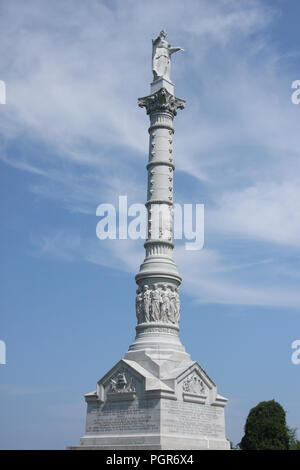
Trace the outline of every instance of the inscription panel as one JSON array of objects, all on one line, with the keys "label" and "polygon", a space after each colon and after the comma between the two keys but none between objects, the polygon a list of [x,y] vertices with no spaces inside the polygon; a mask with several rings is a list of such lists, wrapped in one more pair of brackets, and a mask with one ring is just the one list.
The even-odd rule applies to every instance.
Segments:
[{"label": "inscription panel", "polygon": [[91,406],[88,411],[86,433],[107,434],[150,432],[155,432],[159,431],[159,411],[153,407],[149,407],[145,408],[139,407],[137,403],[130,405],[122,403],[100,406]]},{"label": "inscription panel", "polygon": [[173,434],[201,435],[209,437],[225,438],[225,431],[224,410],[220,408],[209,405],[183,402],[165,401],[162,406],[162,431],[168,433]]}]

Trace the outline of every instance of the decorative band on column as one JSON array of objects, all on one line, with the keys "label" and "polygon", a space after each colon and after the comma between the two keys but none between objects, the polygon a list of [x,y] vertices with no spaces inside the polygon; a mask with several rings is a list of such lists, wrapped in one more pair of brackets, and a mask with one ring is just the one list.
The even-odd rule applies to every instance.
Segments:
[{"label": "decorative band on column", "polygon": [[179,331],[179,326],[174,324],[169,323],[157,322],[153,323],[155,322],[149,323],[151,322],[147,323],[141,323],[136,325],[136,331],[138,335],[145,333],[150,334],[152,333],[154,337],[156,333],[157,334],[162,333],[168,334],[172,334],[177,336]]},{"label": "decorative band on column", "polygon": [[146,250],[151,248],[155,246],[160,246],[162,250],[162,247],[166,247],[171,250],[174,249],[174,243],[170,241],[166,240],[158,239],[148,239],[144,244],[144,246]]},{"label": "decorative band on column", "polygon": [[172,163],[167,161],[161,160],[153,160],[155,161],[150,161],[146,166],[146,168],[148,171],[151,166],[162,165],[168,166],[175,170],[175,165]]},{"label": "decorative band on column", "polygon": [[153,199],[154,200],[149,199],[151,200],[146,201],[145,206],[147,207],[152,204],[166,204],[172,206],[173,206],[173,202],[169,200]]},{"label": "decorative band on column", "polygon": [[153,130],[158,129],[165,129],[169,130],[173,135],[175,132],[174,128],[166,124],[152,124],[148,129],[149,135]]}]

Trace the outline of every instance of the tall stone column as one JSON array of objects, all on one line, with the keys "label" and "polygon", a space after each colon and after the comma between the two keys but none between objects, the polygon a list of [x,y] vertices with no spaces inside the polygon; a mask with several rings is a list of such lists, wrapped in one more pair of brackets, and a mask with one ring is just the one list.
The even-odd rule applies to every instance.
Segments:
[{"label": "tall stone column", "polygon": [[173,195],[174,169],[173,138],[174,134],[173,121],[178,109],[184,109],[185,101],[176,97],[163,87],[156,92],[138,100],[139,106],[145,108],[150,118],[149,137],[149,156],[147,166],[148,175],[147,196],[146,204],[148,216],[148,237],[145,243],[146,257],[136,277],[138,286],[136,299],[137,333],[136,339],[126,355],[127,359],[138,356],[132,352],[146,348],[151,355],[151,348],[158,352],[183,351],[184,349],[178,337],[180,313],[180,303],[179,288],[181,280],[177,267],[173,260]]},{"label": "tall stone column", "polygon": [[[112,450],[167,449],[226,449],[230,447],[225,435],[224,408],[228,400],[218,394],[216,385],[198,363],[192,360],[181,343],[179,336],[180,304],[179,288],[182,281],[173,258],[173,191],[174,173],[173,138],[174,134],[173,121],[178,109],[184,109],[185,101],[174,96],[174,87],[170,79],[170,56],[181,48],[170,46],[165,39],[167,33],[163,30],[153,42],[152,65],[154,79],[151,85],[151,94],[138,100],[140,106],[145,108],[150,118],[147,199],[146,204],[148,215],[148,235],[145,244],[146,256],[136,277],[137,289],[135,302],[137,322],[135,339],[122,359],[118,362],[98,381],[96,390],[85,395],[87,406],[86,431],[78,446],[70,447],[74,449],[108,449]],[[195,332],[200,339],[200,332]]]}]

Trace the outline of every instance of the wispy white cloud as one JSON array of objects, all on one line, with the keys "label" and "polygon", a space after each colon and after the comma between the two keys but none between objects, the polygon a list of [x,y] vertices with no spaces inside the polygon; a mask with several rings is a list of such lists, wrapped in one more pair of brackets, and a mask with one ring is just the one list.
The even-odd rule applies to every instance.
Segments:
[{"label": "wispy white cloud", "polygon": [[207,218],[211,229],[220,231],[224,233],[228,232],[237,237],[241,235],[250,239],[258,239],[269,242],[285,245],[289,245],[298,248],[300,247],[300,210],[299,206],[300,194],[300,181],[294,178],[293,180],[284,181],[279,183],[275,182],[259,182],[255,185],[238,191],[234,191],[226,193],[220,198],[218,208],[214,210],[209,211]]},{"label": "wispy white cloud", "polygon": [[[175,251],[175,259],[183,279],[182,289],[200,303],[234,304],[240,305],[281,307],[300,308],[300,295],[298,287],[300,272],[294,269],[293,272],[284,273],[281,259],[259,258],[254,261],[237,264],[229,257],[215,250],[205,248],[199,251],[186,251],[183,245],[178,245]],[[61,230],[45,236],[38,240],[33,240],[34,246],[33,254],[37,256],[48,256],[70,262],[89,262],[114,269],[126,271],[136,274],[143,259],[143,242],[131,240],[97,240],[76,235]],[[287,265],[284,270],[289,270]]]},{"label": "wispy white cloud", "polygon": [[32,249],[31,253],[35,256],[42,256],[54,258],[70,262],[80,262],[84,261],[115,269],[134,272],[138,270],[139,264],[143,256],[143,242],[139,243],[131,240],[100,240],[96,238],[96,230],[95,237],[89,238],[63,230],[56,230],[49,234],[38,238],[32,238]]},{"label": "wispy white cloud", "polygon": [[[299,195],[297,175],[299,171],[298,109],[290,103],[289,78],[281,66],[283,57],[268,41],[267,27],[279,18],[280,12],[260,1],[218,0],[214,2],[190,0],[188,5],[178,0],[139,2],[134,0],[109,2],[94,1],[74,3],[65,1],[51,3],[40,0],[22,3],[7,2],[1,19],[2,39],[0,46],[1,59],[7,85],[7,104],[1,108],[1,130],[4,141],[0,154],[2,161],[21,170],[32,172],[37,177],[29,188],[39,197],[59,199],[68,210],[94,215],[97,205],[102,202],[116,203],[118,195],[126,194],[135,202],[143,202],[145,198],[147,138],[148,119],[136,105],[136,98],[147,93],[150,80],[151,38],[163,27],[168,28],[170,41],[184,46],[186,52],[175,58],[172,73],[178,95],[187,99],[187,109],[176,118],[175,150],[176,168],[193,178],[195,191],[202,195],[200,202],[205,204],[208,236],[214,233],[246,238],[251,242],[277,243],[299,249],[298,201]],[[232,254],[233,258],[230,262],[218,245],[187,257],[177,248],[178,263],[185,280],[184,287],[201,301],[269,305],[295,305],[300,302],[294,286],[287,286],[283,270],[280,285],[271,286],[273,264],[267,256],[256,256],[254,261],[240,262],[238,252]],[[95,238],[86,239],[80,234],[70,234],[67,229],[55,228],[52,234],[38,236],[36,253],[58,257],[70,261],[79,259],[136,272],[136,264],[144,257],[135,242],[101,242]],[[251,265],[264,270],[266,280],[260,282],[238,275],[252,269]],[[19,147],[17,153],[12,143],[25,141],[31,144],[30,152]],[[182,190],[181,198],[189,198],[190,191],[188,187]]]},{"label": "wispy white cloud", "polygon": [[281,260],[259,259],[255,262],[235,265],[230,258],[215,250],[205,249],[198,252],[187,252],[182,248],[176,250],[176,259],[183,277],[183,288],[200,303],[213,303],[243,305],[299,308],[300,304],[300,296],[297,282],[291,282],[291,278],[285,279],[277,276],[281,266]]},{"label": "wispy white cloud", "polygon": [[[147,92],[144,85],[150,81],[150,51],[153,28],[159,28],[154,6],[134,1],[115,3],[115,9],[103,3],[90,0],[88,9],[86,4],[82,3],[74,10],[68,2],[58,2],[53,9],[45,2],[32,2],[16,6],[13,2],[7,6],[3,20],[2,62],[6,70],[9,99],[3,117],[3,132],[6,137],[24,137],[39,140],[55,149],[50,161],[57,159],[59,165],[67,159],[76,164],[98,166],[111,159],[111,147],[116,149],[116,159],[119,163],[126,148],[127,165],[131,163],[129,158],[145,153],[147,138],[145,130],[146,121],[136,106],[136,97]],[[213,76],[211,69],[206,72],[205,56],[198,51],[205,45],[206,52],[210,54],[215,43],[232,40],[237,36],[246,36],[260,29],[270,21],[270,11],[257,2],[245,8],[240,2],[191,2],[188,9],[180,2],[170,2],[159,3],[160,22],[170,25],[171,33],[177,23],[176,36],[183,41],[188,53],[182,60],[186,72],[205,82],[208,71],[211,80]],[[200,144],[216,142],[216,135],[220,143],[228,133],[229,126],[223,132],[224,124],[219,123],[219,132],[215,132],[216,123],[205,123],[198,114],[197,119],[192,115],[187,116],[185,128],[190,129],[188,136],[200,132],[202,137],[196,145],[195,139],[184,139],[189,153],[194,154],[193,147]],[[192,171],[190,161],[183,160],[178,164],[186,171]],[[233,63],[234,55],[229,47],[227,51],[229,62]],[[43,166],[51,163],[42,159]],[[186,73],[177,68],[177,74]],[[32,155],[30,159],[40,158]],[[13,54],[14,62],[9,59]]]}]

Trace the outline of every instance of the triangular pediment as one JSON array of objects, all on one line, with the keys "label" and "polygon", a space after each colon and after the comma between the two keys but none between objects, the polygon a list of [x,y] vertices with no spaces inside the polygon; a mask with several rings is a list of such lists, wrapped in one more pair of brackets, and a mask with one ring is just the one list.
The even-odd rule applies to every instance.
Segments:
[{"label": "triangular pediment", "polygon": [[209,389],[212,389],[216,387],[215,383],[213,381],[199,364],[198,362],[194,362],[194,363],[184,370],[179,372],[176,378],[176,381],[178,384],[182,382],[186,382],[191,379],[194,375],[196,379],[198,379],[203,382],[204,386],[205,386]]},{"label": "triangular pediment", "polygon": [[108,400],[131,399],[138,397],[142,397],[146,394],[153,393],[174,393],[173,389],[150,372],[134,361],[122,359],[105,374],[98,382],[96,391],[85,395],[86,401],[97,400],[104,401]]},{"label": "triangular pediment", "polygon": [[99,401],[103,401],[107,399],[111,400],[118,399],[134,399],[138,389],[143,386],[144,376],[122,359],[110,369],[110,371],[103,376],[97,383],[97,393]]},{"label": "triangular pediment", "polygon": [[210,403],[214,402],[217,394],[217,389],[215,384],[212,380],[200,365],[196,361],[183,370],[179,371],[176,378],[176,382],[177,396],[182,397],[183,401],[186,401],[200,403]]}]

